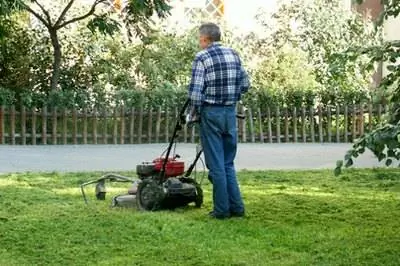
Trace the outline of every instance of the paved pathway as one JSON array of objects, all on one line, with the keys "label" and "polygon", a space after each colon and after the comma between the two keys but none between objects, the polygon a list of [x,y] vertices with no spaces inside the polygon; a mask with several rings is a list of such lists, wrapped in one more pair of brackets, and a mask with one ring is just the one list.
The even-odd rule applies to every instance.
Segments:
[{"label": "paved pathway", "polygon": [[[96,170],[107,171],[135,170],[136,164],[146,160],[151,160],[157,157],[166,148],[168,144],[144,144],[142,145],[106,145],[58,146],[0,146],[0,173],[35,171],[57,171],[61,172],[70,171],[92,171]],[[247,169],[251,170],[266,169],[333,169],[337,160],[342,159],[350,144],[239,144],[236,165],[237,169]],[[181,155],[182,159],[189,163],[194,159],[196,146],[192,144],[177,144],[177,153]],[[370,152],[367,152],[355,161],[355,167],[367,167],[384,166],[378,162]]]}]

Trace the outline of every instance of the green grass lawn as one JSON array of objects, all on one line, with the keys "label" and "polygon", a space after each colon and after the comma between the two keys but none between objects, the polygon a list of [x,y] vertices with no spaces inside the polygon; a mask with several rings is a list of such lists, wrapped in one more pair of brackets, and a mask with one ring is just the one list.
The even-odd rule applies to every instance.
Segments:
[{"label": "green grass lawn", "polygon": [[[105,202],[93,201],[92,186],[90,192],[91,202],[87,207],[80,196],[79,183],[101,176],[100,173],[39,174],[35,173],[4,175],[0,177],[0,265],[242,265],[400,265],[400,170],[376,169],[372,170],[348,170],[340,177],[334,177],[331,171],[241,172],[239,177],[247,209],[247,217],[221,221],[209,219],[206,215],[211,207],[210,195],[211,187],[208,183],[204,184],[205,194],[205,203],[202,209],[187,208],[171,212],[141,213],[134,210],[109,208],[111,194]],[[110,188],[115,193],[127,190],[126,184]]]}]

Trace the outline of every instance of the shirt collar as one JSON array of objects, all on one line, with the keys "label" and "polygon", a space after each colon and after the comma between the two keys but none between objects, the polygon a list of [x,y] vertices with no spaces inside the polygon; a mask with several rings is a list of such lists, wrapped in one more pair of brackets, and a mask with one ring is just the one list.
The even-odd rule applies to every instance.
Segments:
[{"label": "shirt collar", "polygon": [[221,43],[217,41],[216,42],[212,42],[208,47],[209,48],[219,46],[221,46]]}]

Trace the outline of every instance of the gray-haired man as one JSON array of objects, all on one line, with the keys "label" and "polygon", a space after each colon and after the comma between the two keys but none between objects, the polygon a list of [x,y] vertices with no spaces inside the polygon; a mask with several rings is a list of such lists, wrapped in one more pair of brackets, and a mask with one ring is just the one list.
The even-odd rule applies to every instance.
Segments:
[{"label": "gray-haired man", "polygon": [[236,108],[236,104],[240,99],[242,94],[246,92],[250,86],[247,74],[242,65],[238,53],[231,48],[225,47],[220,44],[221,34],[219,27],[212,23],[207,23],[200,26],[199,31],[199,43],[202,50],[196,55],[192,68],[192,75],[189,90],[189,98],[193,107],[200,116],[200,134],[206,163],[213,186],[213,201],[214,207],[210,217],[221,219],[233,216],[243,216],[245,210],[237,180],[234,164],[237,148]]}]

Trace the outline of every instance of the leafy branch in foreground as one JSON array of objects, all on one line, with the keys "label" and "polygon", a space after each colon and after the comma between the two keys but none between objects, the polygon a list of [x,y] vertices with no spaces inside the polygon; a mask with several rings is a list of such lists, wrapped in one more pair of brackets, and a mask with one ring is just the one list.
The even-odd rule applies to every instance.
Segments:
[{"label": "leafy branch in foreground", "polygon": [[388,123],[379,127],[368,134],[365,135],[359,139],[353,144],[352,148],[346,154],[344,160],[338,161],[335,171],[335,176],[340,175],[342,170],[343,166],[347,168],[353,165],[354,161],[357,157],[365,152],[366,148],[372,151],[375,156],[377,157],[379,162],[384,161],[386,166],[391,166],[394,160],[400,160],[400,121],[396,124],[392,124]]},{"label": "leafy branch in foreground", "polygon": [[[355,158],[364,153],[366,149],[370,149],[380,162],[385,160],[386,167],[392,165],[394,160],[400,160],[400,65],[398,61],[400,57],[400,41],[388,41],[380,46],[358,48],[358,54],[368,54],[371,61],[378,62],[387,62],[387,69],[389,73],[383,78],[378,88],[389,103],[389,114],[384,124],[375,129],[371,132],[366,134],[354,143],[353,147],[346,154],[344,160],[338,161],[335,170],[335,175],[339,175],[344,167],[348,168],[352,166]],[[377,26],[381,26],[390,16],[396,18],[400,12],[400,0],[390,1],[381,0],[384,9],[376,22]],[[364,0],[357,0],[360,5]]]}]

